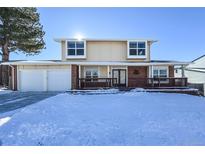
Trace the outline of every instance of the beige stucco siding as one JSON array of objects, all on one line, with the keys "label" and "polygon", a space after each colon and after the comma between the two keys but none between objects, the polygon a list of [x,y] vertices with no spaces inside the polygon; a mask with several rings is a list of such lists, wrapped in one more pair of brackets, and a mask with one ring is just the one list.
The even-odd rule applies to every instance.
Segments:
[{"label": "beige stucco siding", "polygon": [[61,48],[62,60],[65,61],[145,61],[145,60],[149,61],[150,59],[150,44],[148,41],[147,46],[147,59],[127,59],[127,41],[86,41],[86,59],[67,59],[66,56],[66,51],[67,53],[66,47],[66,43],[67,42],[63,41],[61,43]]},{"label": "beige stucco siding", "polygon": [[99,67],[100,75],[101,78],[107,78],[108,73],[107,72],[107,67],[105,66],[101,66],[103,67]]},{"label": "beige stucco siding", "polygon": [[61,44],[61,57],[62,61],[66,61],[66,46],[65,41],[62,41]]},{"label": "beige stucco siding", "polygon": [[127,43],[125,42],[87,42],[87,60],[90,61],[124,61],[126,60],[127,48]]}]

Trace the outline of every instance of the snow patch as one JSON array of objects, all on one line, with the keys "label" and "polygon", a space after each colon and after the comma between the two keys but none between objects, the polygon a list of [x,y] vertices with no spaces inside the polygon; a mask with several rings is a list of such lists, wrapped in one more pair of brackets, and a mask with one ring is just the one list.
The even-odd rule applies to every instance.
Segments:
[{"label": "snow patch", "polygon": [[96,93],[100,94],[107,93],[118,93],[119,91],[119,89],[113,89],[115,88],[111,89],[100,89],[87,92],[90,93]]},{"label": "snow patch", "polygon": [[0,95],[5,94],[11,93],[12,91],[13,90],[9,90],[5,88],[0,88]]},{"label": "snow patch", "polygon": [[68,92],[80,94],[114,94],[119,92],[119,89],[111,88],[113,89],[104,89],[90,90],[72,90],[66,92]]},{"label": "snow patch", "polygon": [[133,92],[146,92],[146,90],[142,88],[136,88],[129,91]]},{"label": "snow patch", "polygon": [[0,127],[8,122],[11,118],[12,117],[4,117],[6,118],[1,118],[0,121]]}]

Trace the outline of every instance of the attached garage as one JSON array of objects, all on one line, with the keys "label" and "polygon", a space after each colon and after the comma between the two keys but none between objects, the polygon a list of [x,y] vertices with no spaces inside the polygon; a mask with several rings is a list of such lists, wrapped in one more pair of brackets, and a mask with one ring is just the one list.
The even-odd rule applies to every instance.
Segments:
[{"label": "attached garage", "polygon": [[63,91],[70,90],[71,88],[71,69],[70,65],[62,67],[62,66],[57,67],[55,66],[25,66],[27,67],[19,66],[18,73],[18,90],[23,91]]},{"label": "attached garage", "polygon": [[69,89],[71,89],[71,74],[70,70],[49,70],[48,72],[47,70],[48,79],[47,77],[48,81],[47,80],[48,84],[47,86],[48,90],[49,91],[65,91]]},{"label": "attached garage", "polygon": [[45,72],[41,70],[22,70],[20,71],[19,72],[19,90],[24,91],[44,91],[44,87],[45,87],[44,85],[46,81]]}]

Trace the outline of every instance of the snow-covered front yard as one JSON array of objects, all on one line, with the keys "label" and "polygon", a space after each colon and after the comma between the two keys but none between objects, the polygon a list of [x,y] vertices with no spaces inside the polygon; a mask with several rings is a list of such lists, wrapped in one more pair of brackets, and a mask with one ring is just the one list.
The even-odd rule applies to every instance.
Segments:
[{"label": "snow-covered front yard", "polygon": [[11,93],[12,91],[13,90],[9,90],[5,88],[1,87],[0,88],[0,95],[5,94]]},{"label": "snow-covered front yard", "polygon": [[5,118],[0,127],[0,144],[5,145],[205,145],[205,99],[202,97],[180,94],[151,93],[141,92],[125,92],[127,93],[107,94],[94,94],[90,95],[86,94],[79,94],[75,95],[64,93],[47,99],[27,107],[16,113],[11,117],[5,117]]}]

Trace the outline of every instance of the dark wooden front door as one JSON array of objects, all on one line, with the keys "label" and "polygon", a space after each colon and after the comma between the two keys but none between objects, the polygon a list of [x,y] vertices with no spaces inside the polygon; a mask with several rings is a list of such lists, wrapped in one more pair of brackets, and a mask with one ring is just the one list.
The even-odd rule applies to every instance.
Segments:
[{"label": "dark wooden front door", "polygon": [[113,85],[120,87],[125,87],[126,85],[126,69],[113,69],[112,72],[112,77],[117,79],[116,83]]}]

